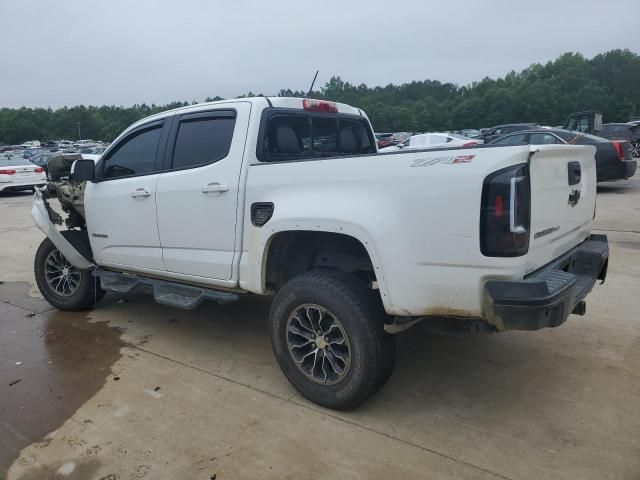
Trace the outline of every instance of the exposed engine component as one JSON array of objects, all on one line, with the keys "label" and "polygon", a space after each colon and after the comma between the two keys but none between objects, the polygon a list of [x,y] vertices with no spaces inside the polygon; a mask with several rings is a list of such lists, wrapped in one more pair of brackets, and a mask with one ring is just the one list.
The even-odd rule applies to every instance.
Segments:
[{"label": "exposed engine component", "polygon": [[78,182],[74,181],[71,171],[72,166],[75,161],[83,158],[78,154],[61,154],[50,159],[48,163],[48,172],[47,176],[49,181],[42,190],[44,202],[52,222],[61,226],[63,220],[62,216],[52,209],[48,201],[50,198],[57,198],[60,203],[62,210],[69,215],[64,221],[68,229],[85,227],[84,193],[86,182]]}]

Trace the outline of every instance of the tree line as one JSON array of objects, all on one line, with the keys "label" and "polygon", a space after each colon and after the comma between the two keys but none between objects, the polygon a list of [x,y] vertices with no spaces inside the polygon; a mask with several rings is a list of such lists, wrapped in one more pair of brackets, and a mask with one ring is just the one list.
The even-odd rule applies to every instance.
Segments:
[{"label": "tree line", "polygon": [[[512,71],[502,78],[486,78],[468,85],[460,86],[435,80],[414,81],[406,84],[369,87],[365,84],[355,85],[334,76],[317,91],[311,93],[311,97],[347,103],[359,107],[367,112],[376,131],[434,131],[486,127],[502,123],[535,122],[546,125],[561,125],[569,114],[575,111],[593,109],[603,113],[605,122],[627,121],[631,116],[640,116],[640,56],[629,50],[612,50],[589,59],[578,53],[567,53],[545,64],[534,64],[519,72]],[[166,105],[100,106],[79,106],[56,109],[38,108],[0,109],[0,144],[13,144],[32,139],[78,138],[78,123],[83,137],[111,141],[130,124],[146,116],[165,110],[191,104],[187,102],[174,102]],[[284,89],[277,92],[277,96],[304,96],[306,92]],[[220,97],[209,97],[205,101],[223,99]],[[240,97],[255,96],[251,93]]]}]

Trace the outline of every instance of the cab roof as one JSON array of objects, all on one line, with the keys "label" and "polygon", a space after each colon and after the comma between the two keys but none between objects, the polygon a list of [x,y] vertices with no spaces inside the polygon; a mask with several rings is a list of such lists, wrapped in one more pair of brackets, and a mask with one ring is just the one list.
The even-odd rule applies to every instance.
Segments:
[{"label": "cab roof", "polygon": [[133,127],[146,123],[150,121],[157,120],[176,114],[205,110],[210,107],[221,106],[241,102],[259,106],[264,108],[268,107],[287,108],[292,109],[311,110],[305,107],[305,102],[317,105],[331,105],[331,109],[336,108],[338,113],[365,116],[361,110],[346,104],[342,103],[316,99],[293,97],[246,97],[244,98],[228,99],[216,101],[200,103],[177,108],[165,111],[143,118],[126,129],[129,130]]}]

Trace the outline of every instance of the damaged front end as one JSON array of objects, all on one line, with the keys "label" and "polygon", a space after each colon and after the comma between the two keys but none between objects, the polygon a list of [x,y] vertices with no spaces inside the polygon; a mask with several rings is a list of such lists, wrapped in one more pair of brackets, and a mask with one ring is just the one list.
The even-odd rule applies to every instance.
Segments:
[{"label": "damaged front end", "polygon": [[[31,215],[36,225],[49,239],[72,265],[80,270],[87,270],[93,268],[94,264],[78,252],[62,235],[55,225],[60,225],[64,223],[68,230],[75,229],[86,230],[84,203],[84,193],[86,182],[78,182],[73,179],[72,170],[73,163],[83,157],[78,154],[64,154],[53,157],[48,163],[48,182],[45,186],[35,190],[34,198]],[[50,202],[51,200],[58,201],[62,210],[67,214],[66,220],[52,208]]]}]

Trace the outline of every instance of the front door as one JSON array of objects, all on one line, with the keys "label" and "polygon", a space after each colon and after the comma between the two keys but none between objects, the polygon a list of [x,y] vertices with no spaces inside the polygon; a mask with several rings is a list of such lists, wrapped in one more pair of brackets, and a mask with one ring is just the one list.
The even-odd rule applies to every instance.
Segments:
[{"label": "front door", "polygon": [[214,109],[179,115],[174,118],[165,156],[165,168],[170,171],[161,174],[158,181],[157,200],[158,224],[165,266],[169,272],[222,280],[231,280],[235,251],[240,177],[250,110],[250,103],[239,102],[233,104],[221,105]]},{"label": "front door", "polygon": [[95,260],[101,264],[143,269],[164,270],[156,216],[156,191],[158,180],[158,167],[161,163],[159,148],[165,122],[161,121],[142,126],[129,133],[108,151],[99,164],[96,172],[97,182],[87,182],[85,198],[85,206],[88,232]]}]

